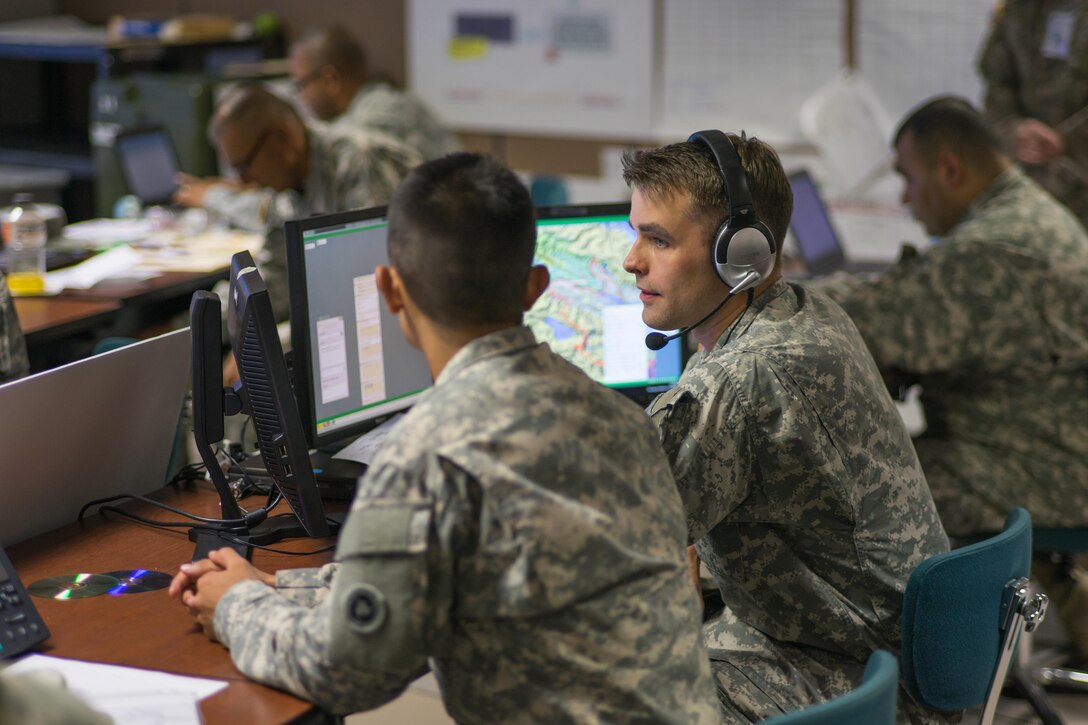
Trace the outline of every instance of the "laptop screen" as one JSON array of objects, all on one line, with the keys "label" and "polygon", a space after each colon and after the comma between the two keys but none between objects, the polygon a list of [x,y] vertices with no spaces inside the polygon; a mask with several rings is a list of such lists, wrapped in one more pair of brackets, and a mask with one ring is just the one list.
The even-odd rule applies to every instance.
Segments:
[{"label": "laptop screen", "polygon": [[845,260],[844,252],[826,206],[811,176],[805,170],[790,175],[789,179],[793,193],[794,205],[790,225],[801,256],[811,274],[824,274],[842,268]]},{"label": "laptop screen", "polygon": [[145,204],[165,204],[170,203],[177,186],[175,179],[179,169],[177,157],[167,130],[161,126],[128,131],[118,135],[115,140],[115,147],[119,163],[130,192]]}]

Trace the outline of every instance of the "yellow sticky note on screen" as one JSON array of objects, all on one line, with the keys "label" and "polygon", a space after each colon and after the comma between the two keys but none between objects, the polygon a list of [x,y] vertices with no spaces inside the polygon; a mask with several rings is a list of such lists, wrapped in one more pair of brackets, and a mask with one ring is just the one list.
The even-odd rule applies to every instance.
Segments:
[{"label": "yellow sticky note on screen", "polygon": [[488,47],[488,38],[480,36],[462,36],[451,38],[449,42],[448,49],[449,57],[455,59],[464,59],[484,57],[487,53]]}]

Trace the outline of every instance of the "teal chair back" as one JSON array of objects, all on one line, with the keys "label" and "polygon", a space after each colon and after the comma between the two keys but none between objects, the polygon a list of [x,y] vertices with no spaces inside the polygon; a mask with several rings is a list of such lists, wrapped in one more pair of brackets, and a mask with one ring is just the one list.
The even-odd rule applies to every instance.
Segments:
[{"label": "teal chair back", "polygon": [[1002,533],[926,560],[912,573],[905,592],[901,623],[902,648],[900,662],[905,686],[922,703],[933,710],[954,711],[984,704],[982,722],[990,722],[1021,631],[1034,628],[1045,614],[1046,596],[1031,594],[1028,580],[1031,558],[1031,521],[1027,510],[1016,508],[1008,516]]},{"label": "teal chair back", "polygon": [[896,722],[896,701],[899,671],[896,659],[890,652],[879,650],[871,655],[865,668],[861,683],[856,689],[835,699],[815,705],[799,711],[771,718],[765,721],[765,725],[892,725]]}]

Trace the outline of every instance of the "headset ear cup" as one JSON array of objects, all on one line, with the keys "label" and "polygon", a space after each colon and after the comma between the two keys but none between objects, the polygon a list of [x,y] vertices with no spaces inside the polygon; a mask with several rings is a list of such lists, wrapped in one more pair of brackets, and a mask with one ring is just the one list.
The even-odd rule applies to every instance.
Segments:
[{"label": "headset ear cup", "polygon": [[767,227],[760,222],[734,229],[724,224],[715,239],[714,250],[714,267],[720,279],[731,288],[737,285],[751,272],[755,271],[760,275],[760,279],[766,279],[773,270],[776,254],[776,246],[773,236]]}]

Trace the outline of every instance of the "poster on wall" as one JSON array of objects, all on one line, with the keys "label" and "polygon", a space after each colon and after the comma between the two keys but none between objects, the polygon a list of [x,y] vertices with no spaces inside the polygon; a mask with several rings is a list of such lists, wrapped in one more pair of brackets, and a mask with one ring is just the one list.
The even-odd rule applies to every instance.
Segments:
[{"label": "poster on wall", "polygon": [[651,131],[653,57],[652,0],[536,0],[531,3],[511,3],[506,0],[410,0],[408,4],[408,68],[411,87],[452,127],[462,131],[515,132],[538,135],[647,138]]},{"label": "poster on wall", "polygon": [[662,100],[658,134],[680,139],[692,131],[707,127],[746,132],[776,144],[803,141],[799,120],[799,108],[807,97],[839,74],[845,63],[842,0],[668,0],[664,4],[663,19]]},{"label": "poster on wall", "polygon": [[917,0],[907,3],[896,0],[861,0],[858,4],[858,64],[893,118],[898,119],[924,100],[937,95],[956,94],[978,104],[983,96],[982,83],[976,67],[977,58],[988,32],[994,0]]}]

